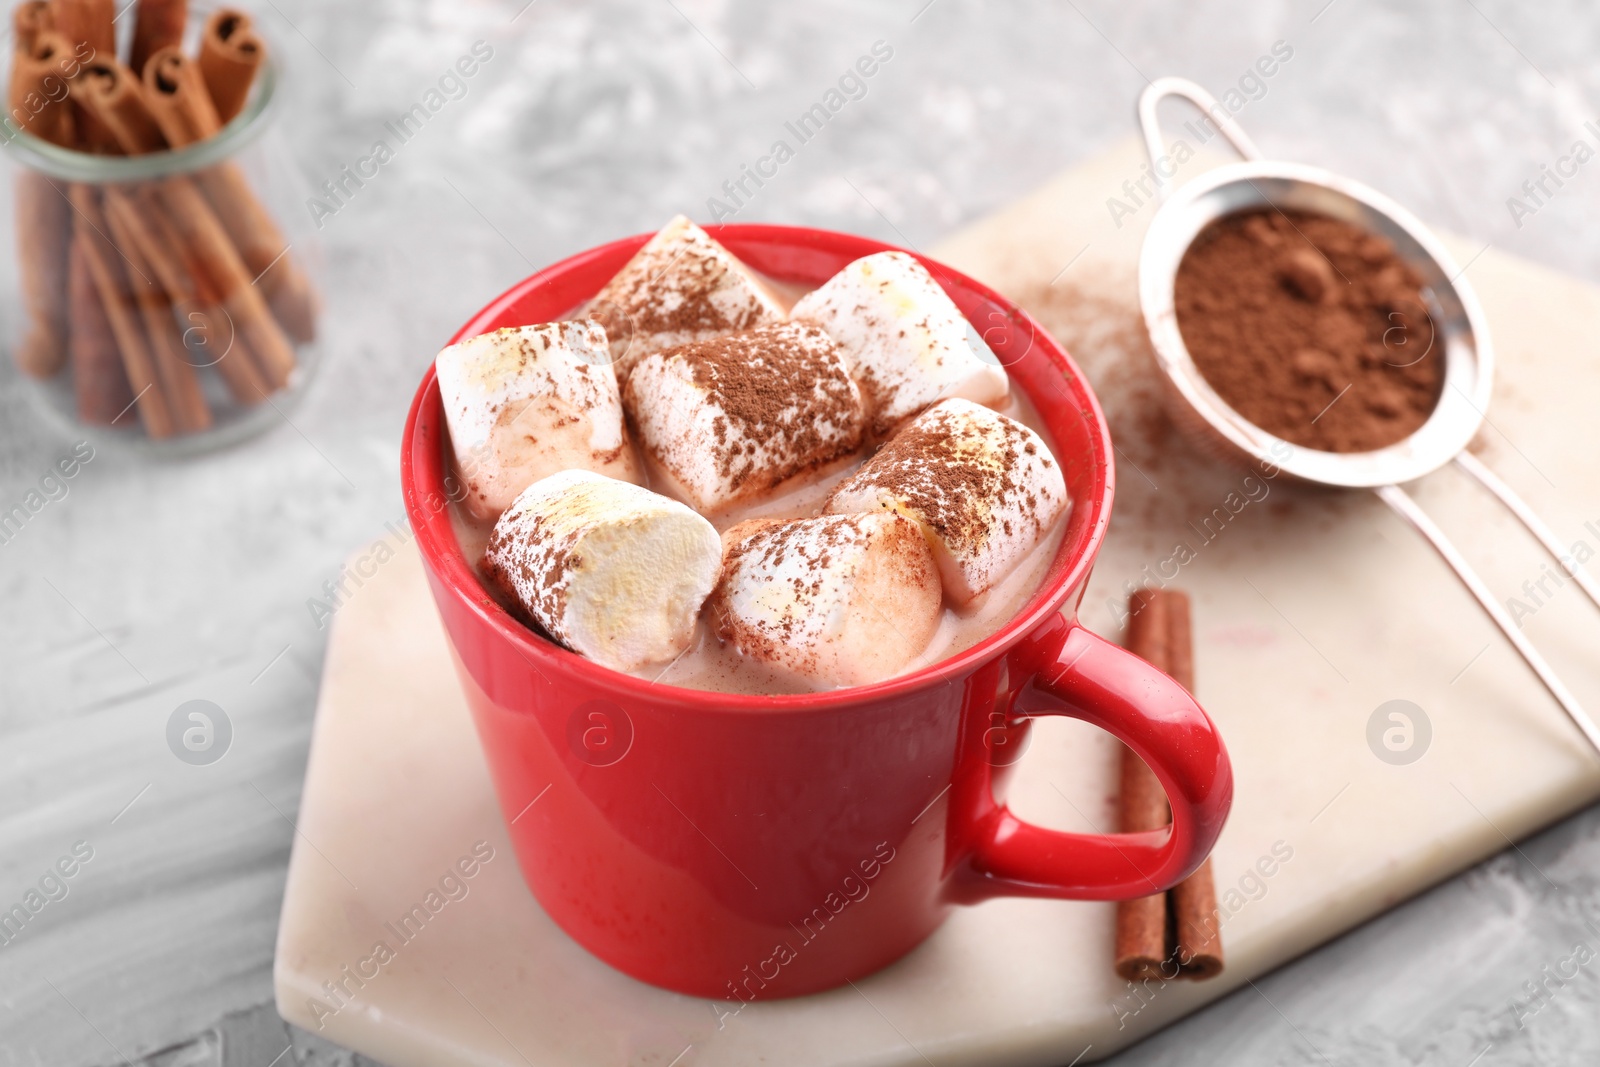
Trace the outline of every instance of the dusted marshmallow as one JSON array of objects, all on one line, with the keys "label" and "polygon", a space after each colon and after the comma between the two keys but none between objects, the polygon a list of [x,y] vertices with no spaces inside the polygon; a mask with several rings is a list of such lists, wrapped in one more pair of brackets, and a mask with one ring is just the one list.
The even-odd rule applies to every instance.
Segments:
[{"label": "dusted marshmallow", "polygon": [[917,521],[932,548],[948,598],[957,605],[968,602],[1004,578],[1043,537],[1069,503],[1061,469],[1042,439],[1025,425],[965,399],[944,400],[900,430],[859,471],[835,489],[823,508],[828,513],[864,513],[886,508]]},{"label": "dusted marshmallow", "polygon": [[508,328],[473,337],[446,348],[436,357],[437,377],[458,468],[467,485],[467,507],[482,518],[495,518],[528,485],[558,471],[575,467],[630,481],[641,481],[637,461],[628,441],[616,378],[609,364],[605,332],[595,322],[583,321]]},{"label": "dusted marshmallow", "polygon": [[987,345],[923,266],[907,254],[893,251],[874,254],[852,262],[819,288],[801,298],[792,309],[790,319],[818,324],[842,346],[866,402],[873,437],[885,437],[895,426],[941,399],[956,397],[993,405],[1009,395],[1008,377]]},{"label": "dusted marshmallow", "polygon": [[725,574],[710,603],[720,636],[748,657],[772,663],[827,686],[865,685],[896,675],[926,648],[939,624],[941,608],[940,579],[933,555],[915,523],[895,514],[876,511],[870,514],[811,518],[793,521],[755,520],[738,524],[725,533]]},{"label": "dusted marshmallow", "polygon": [[698,612],[721,576],[721,538],[709,522],[684,505],[643,488],[581,470],[567,470],[543,479],[523,491],[495,524],[484,559],[487,576],[517,601],[552,637],[570,649],[616,670],[631,670],[648,663],[669,661],[684,651],[694,639]]},{"label": "dusted marshmallow", "polygon": [[594,299],[585,312],[606,325],[619,381],[624,381],[642,356],[679,345],[784,321],[784,309],[765,284],[729,252],[685,216],[677,216],[648,241]]},{"label": "dusted marshmallow", "polygon": [[710,511],[765,493],[790,477],[814,470],[857,449],[863,425],[862,401],[837,345],[820,329],[805,324],[786,323],[687,345],[644,357],[628,377],[622,394],[643,448],[680,486],[699,510]]}]

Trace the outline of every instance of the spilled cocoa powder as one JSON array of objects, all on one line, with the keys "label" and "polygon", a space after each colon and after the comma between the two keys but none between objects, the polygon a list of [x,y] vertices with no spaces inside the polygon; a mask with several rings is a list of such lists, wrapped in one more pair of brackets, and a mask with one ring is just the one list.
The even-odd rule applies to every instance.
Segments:
[{"label": "spilled cocoa powder", "polygon": [[1263,430],[1303,447],[1340,453],[1369,451],[1397,443],[1421,427],[1437,403],[1443,384],[1444,361],[1423,296],[1423,280],[1385,238],[1345,221],[1317,214],[1271,210],[1242,212],[1215,220],[1199,234],[1183,258],[1176,277],[1175,300],[1179,330],[1200,372],[1226,403]]}]

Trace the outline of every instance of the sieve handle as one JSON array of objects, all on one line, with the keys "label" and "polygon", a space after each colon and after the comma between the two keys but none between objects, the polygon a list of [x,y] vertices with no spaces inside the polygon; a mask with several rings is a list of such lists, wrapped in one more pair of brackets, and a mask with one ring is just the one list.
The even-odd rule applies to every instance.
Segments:
[{"label": "sieve handle", "polygon": [[1578,728],[1582,731],[1596,751],[1600,753],[1600,730],[1503,608],[1486,585],[1444,533],[1403,489],[1394,485],[1377,487],[1374,492],[1394,511],[1427,539],[1435,550],[1471,593]]},{"label": "sieve handle", "polygon": [[1455,457],[1456,464],[1502,502],[1507,508],[1556,560],[1596,606],[1600,606],[1600,585],[1568,555],[1553,532],[1521,497],[1471,453],[1463,451]]},{"label": "sieve handle", "polygon": [[1165,144],[1161,135],[1157,107],[1161,100],[1169,96],[1180,97],[1189,101],[1205,113],[1242,157],[1248,160],[1260,160],[1263,154],[1222,104],[1197,83],[1178,77],[1164,77],[1152,81],[1139,96],[1138,116],[1160,199],[1164,202],[1171,190],[1168,178],[1162,175],[1159,163],[1165,155]]}]

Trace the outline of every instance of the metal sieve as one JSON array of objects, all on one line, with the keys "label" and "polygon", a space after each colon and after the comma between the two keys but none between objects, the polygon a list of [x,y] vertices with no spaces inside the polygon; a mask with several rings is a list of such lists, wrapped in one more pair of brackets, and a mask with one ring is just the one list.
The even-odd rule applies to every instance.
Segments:
[{"label": "metal sieve", "polygon": [[[1600,731],[1443,532],[1401,486],[1453,462],[1500,500],[1572,577],[1591,600],[1600,607],[1600,586],[1577,565],[1567,565],[1558,539],[1521,498],[1465,449],[1483,422],[1491,394],[1493,353],[1482,309],[1462,273],[1438,239],[1410,211],[1371,188],[1318,167],[1266,160],[1224,107],[1200,86],[1182,78],[1162,78],[1151,83],[1139,97],[1139,120],[1162,203],[1143,241],[1139,269],[1140,303],[1165,385],[1166,406],[1180,431],[1212,456],[1251,466],[1271,465],[1300,482],[1329,487],[1370,489],[1432,545],[1598,752]],[[1434,344],[1442,346],[1445,369],[1442,397],[1426,422],[1408,437],[1386,448],[1360,453],[1332,453],[1294,445],[1252,424],[1226,403],[1200,374],[1179,333],[1175,304],[1175,282],[1180,262],[1195,237],[1216,218],[1250,209],[1301,210],[1335,217],[1384,236],[1425,281],[1424,298],[1434,325]],[[1174,191],[1169,180],[1175,170],[1164,150],[1157,114],[1158,103],[1167,96],[1182,97],[1200,108],[1245,160],[1208,170]]]}]

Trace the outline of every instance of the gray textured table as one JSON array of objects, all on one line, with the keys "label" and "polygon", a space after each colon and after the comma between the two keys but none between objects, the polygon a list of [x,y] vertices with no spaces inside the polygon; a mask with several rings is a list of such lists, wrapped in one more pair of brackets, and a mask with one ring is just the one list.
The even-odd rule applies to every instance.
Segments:
[{"label": "gray textured table", "polygon": [[[1599,12],[1591,5],[1432,0],[1397,9],[1368,0],[1275,4],[979,4],[955,0],[760,6],[683,0],[321,3],[279,0],[261,13],[296,68],[286,137],[313,186],[356,159],[478,39],[494,49],[482,72],[322,228],[329,361],[305,403],[265,438],[202,460],[154,463],[103,451],[0,555],[0,902],[8,906],[80,839],[94,851],[70,886],[0,951],[0,1064],[80,1067],[121,1062],[242,1067],[352,1063],[352,1055],[286,1029],[271,1009],[270,958],[325,636],[307,607],[349,551],[399,515],[396,445],[413,384],[445,336],[488,297],[539,266],[602,240],[656,227],[677,210],[707,218],[708,202],[878,39],[894,56],[837,118],[737,209],[736,219],[805,222],[924,245],[1131,131],[1132,102],[1147,77],[1180,72],[1221,90],[1280,39],[1295,53],[1248,111],[1248,126],[1269,153],[1325,164],[1378,186],[1442,226],[1600,281],[1600,163],[1589,163],[1532,213],[1515,219],[1506,202],[1581,139],[1600,144]],[[1591,1063],[1600,1052],[1600,986],[1593,963],[1553,979],[1579,945],[1600,947],[1600,812],[1587,811],[1121,1055],[1119,1063]],[[9,386],[0,397],[0,504],[18,500],[73,442],[47,432]],[[163,734],[172,709],[193,698],[225,707],[236,731],[227,759],[206,768],[174,760]]]}]

